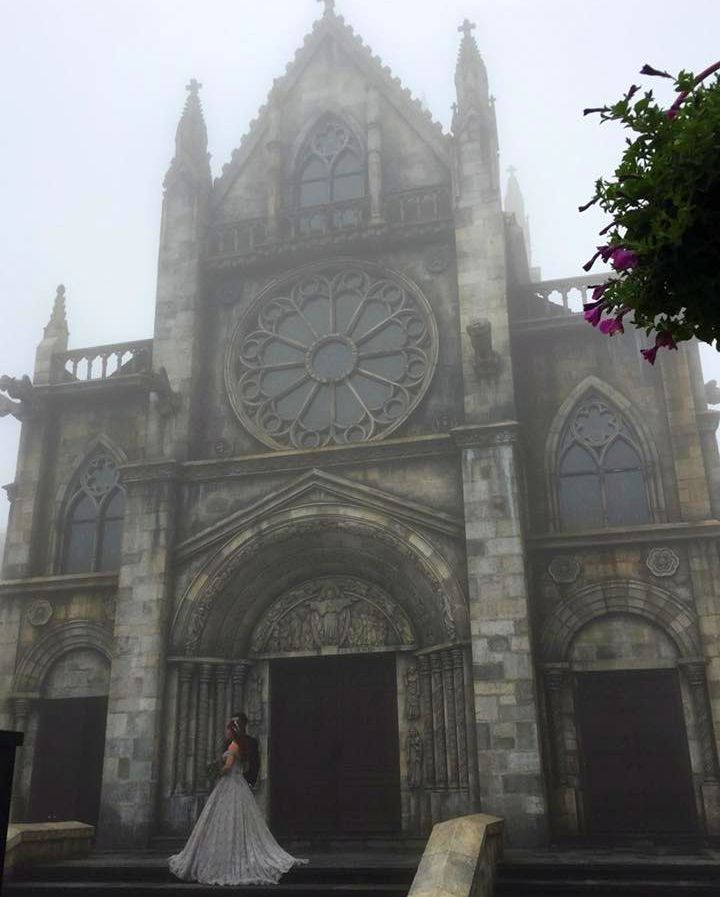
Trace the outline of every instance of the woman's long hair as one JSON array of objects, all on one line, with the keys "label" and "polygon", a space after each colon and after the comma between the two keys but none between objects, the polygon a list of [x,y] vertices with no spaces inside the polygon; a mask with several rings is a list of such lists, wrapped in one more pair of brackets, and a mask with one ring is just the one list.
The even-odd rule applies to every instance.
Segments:
[{"label": "woman's long hair", "polygon": [[240,752],[243,756],[247,754],[247,736],[243,727],[247,725],[247,718],[244,714],[240,714],[231,719],[227,727],[230,731],[231,738],[225,740],[224,750],[227,751],[233,741],[238,745]]}]

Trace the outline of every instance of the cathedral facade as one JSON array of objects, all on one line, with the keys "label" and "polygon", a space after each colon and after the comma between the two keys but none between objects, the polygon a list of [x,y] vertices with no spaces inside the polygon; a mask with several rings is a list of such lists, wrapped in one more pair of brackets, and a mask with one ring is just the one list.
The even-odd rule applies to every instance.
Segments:
[{"label": "cathedral facade", "polygon": [[326,2],[326,9],[219,177],[212,181],[198,82],[191,81],[164,187],[155,324],[152,340],[69,350],[64,288],[59,289],[31,379],[2,379],[6,408],[23,422],[0,592],[0,710],[4,727],[25,731],[13,795],[15,820],[79,819],[97,824],[101,844],[144,848],[157,836],[186,836],[208,793],[207,762],[218,753],[228,715],[243,708],[261,747],[262,769],[257,795],[274,829],[285,836],[425,835],[436,821],[481,810],[504,817],[512,845],[644,836],[711,838],[720,834],[720,617],[718,413],[708,409],[696,345],[646,364],[634,332],[608,340],[587,326],[580,312],[592,278],[533,281],[526,256],[525,220],[502,209],[494,107],[471,23],[463,24],[456,76],[457,99],[450,133],[443,130]]}]

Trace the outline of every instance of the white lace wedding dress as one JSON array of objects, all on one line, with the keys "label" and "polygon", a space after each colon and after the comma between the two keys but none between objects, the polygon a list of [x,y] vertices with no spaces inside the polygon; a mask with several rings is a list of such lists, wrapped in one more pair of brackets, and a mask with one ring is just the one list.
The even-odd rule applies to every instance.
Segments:
[{"label": "white lace wedding dress", "polygon": [[170,857],[168,863],[171,872],[180,879],[215,885],[231,885],[276,884],[282,875],[295,866],[309,861],[292,857],[278,845],[268,828],[247,782],[242,773],[240,763],[236,762],[225,775],[221,776],[211,792],[182,852]]}]

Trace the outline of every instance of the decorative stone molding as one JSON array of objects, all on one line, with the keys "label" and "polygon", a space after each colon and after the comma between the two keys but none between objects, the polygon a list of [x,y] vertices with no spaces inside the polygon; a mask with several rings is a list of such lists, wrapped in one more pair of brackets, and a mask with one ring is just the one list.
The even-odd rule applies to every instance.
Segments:
[{"label": "decorative stone molding", "polygon": [[456,443],[460,448],[481,447],[515,444],[518,440],[520,426],[517,421],[506,421],[485,425],[471,425],[458,427],[452,430],[451,434]]},{"label": "decorative stone molding", "polygon": [[116,596],[112,595],[111,596],[107,596],[104,602],[104,610],[106,618],[110,622],[114,622],[116,614]]},{"label": "decorative stone molding", "polygon": [[251,641],[251,650],[254,655],[293,652],[315,652],[327,648],[352,648],[358,650],[409,646],[415,643],[411,624],[404,612],[377,587],[351,577],[336,576],[319,579],[297,587],[275,602],[255,629]]},{"label": "decorative stone molding", "polygon": [[173,482],[179,477],[179,465],[173,461],[151,461],[122,465],[119,469],[123,484],[127,486],[133,484],[139,484],[159,482]]},{"label": "decorative stone molding", "polygon": [[18,663],[13,680],[12,693],[19,695],[38,695],[43,682],[52,665],[63,655],[73,650],[89,648],[99,651],[111,664],[113,652],[113,640],[111,634],[107,628],[97,623],[85,620],[76,620],[52,628],[29,648]]},{"label": "decorative stone molding", "polygon": [[434,415],[432,423],[433,430],[438,433],[447,433],[454,429],[457,425],[457,421],[455,415],[448,410],[443,410]]},{"label": "decorative stone molding", "polygon": [[7,484],[2,487],[6,494],[8,502],[11,504],[16,500],[18,492],[18,485],[15,481]]},{"label": "decorative stone molding", "polygon": [[262,725],[264,718],[263,687],[264,682],[262,674],[256,670],[252,670],[249,675],[246,682],[244,694],[245,702],[245,712],[248,718],[249,727],[256,728]]},{"label": "decorative stone molding", "polygon": [[662,629],[675,644],[681,657],[696,657],[701,654],[699,630],[695,613],[671,593],[645,582],[630,580],[599,583],[584,587],[556,606],[543,625],[540,641],[540,657],[545,662],[566,662],[573,640],[578,632],[591,621],[613,614],[623,614],[643,618]]},{"label": "decorative stone molding", "polygon": [[428,248],[424,255],[424,264],[428,273],[433,274],[438,274],[442,273],[449,267],[452,255],[451,250],[449,246],[441,245],[443,246],[435,246]]},{"label": "decorative stone molding", "polygon": [[565,555],[560,555],[551,559],[548,565],[548,573],[555,582],[559,584],[566,584],[573,583],[579,576],[582,568],[580,560],[577,557]]},{"label": "decorative stone molding", "polygon": [[717,751],[715,742],[708,690],[706,664],[705,660],[689,660],[683,664],[691,690],[696,717],[696,727],[702,755],[704,782],[717,782],[719,772]]},{"label": "decorative stone molding", "polygon": [[0,596],[8,596],[33,597],[39,594],[52,595],[59,593],[76,592],[80,593],[95,592],[103,592],[117,589],[118,573],[91,573],[87,574],[63,574],[45,577],[32,577],[24,579],[0,581]]},{"label": "decorative stone molding", "polygon": [[214,442],[213,449],[215,454],[222,457],[228,454],[230,446],[226,439],[219,439]]},{"label": "decorative stone molding", "polygon": [[677,571],[681,560],[673,549],[665,547],[661,548],[656,547],[651,549],[646,558],[646,566],[655,577],[672,577]]},{"label": "decorative stone molding", "polygon": [[[417,551],[418,533],[412,533],[413,544],[394,530],[387,529],[366,519],[362,521],[349,516],[346,509],[341,509],[342,514],[331,515],[325,512],[320,517],[314,510],[306,520],[296,518],[251,537],[231,552],[227,547],[220,556],[220,567],[202,574],[200,591],[193,601],[184,634],[185,653],[189,655],[196,653],[208,618],[215,602],[243,565],[260,552],[288,540],[328,531],[345,533],[383,543],[399,556],[410,562],[426,582],[436,603],[435,609],[428,607],[427,598],[409,587],[407,593],[408,602],[412,607],[413,617],[427,644],[436,641],[454,642],[458,636],[458,623],[455,608],[462,611],[463,628],[467,627],[466,600],[446,563],[441,561],[442,577],[435,565],[441,560],[427,544],[428,551]],[[444,639],[438,638],[436,617],[439,608]],[[450,593],[456,600],[451,604]]]},{"label": "decorative stone molding", "polygon": [[697,413],[696,416],[700,432],[707,432],[714,435],[716,432],[720,423],[720,411],[714,410],[705,410]]},{"label": "decorative stone molding", "polygon": [[45,626],[50,620],[53,614],[53,607],[51,603],[45,599],[41,599],[34,602],[30,605],[26,613],[26,617],[31,626],[38,627]]}]

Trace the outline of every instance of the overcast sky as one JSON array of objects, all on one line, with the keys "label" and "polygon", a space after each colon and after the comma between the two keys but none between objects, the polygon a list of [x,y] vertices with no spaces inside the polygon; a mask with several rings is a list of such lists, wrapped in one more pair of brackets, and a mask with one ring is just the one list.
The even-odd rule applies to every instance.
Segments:
[{"label": "overcast sky", "polygon": [[[0,76],[3,122],[0,137],[0,374],[32,373],[34,351],[49,315],[57,283],[66,284],[71,348],[152,336],[157,248],[163,177],[172,155],[174,134],[189,77],[200,79],[214,175],[218,174],[265,98],[274,78],[280,76],[323,6],[314,0],[41,0],[0,1]],[[533,258],[545,278],[574,275],[592,252],[602,220],[592,212],[578,215],[576,207],[590,197],[595,177],[610,173],[621,152],[623,133],[583,117],[581,109],[619,98],[646,61],[674,72],[682,68],[698,71],[719,57],[720,3],[715,0],[458,0],[337,0],[337,9],[447,129],[450,119],[459,24],[466,15],[478,24],[476,34],[497,103],[502,167],[516,166],[530,218]],[[0,418],[0,484],[13,481],[19,424],[10,417]],[[705,378],[720,377],[720,355],[704,346]],[[4,525],[8,505],[1,493],[0,528]]]}]

